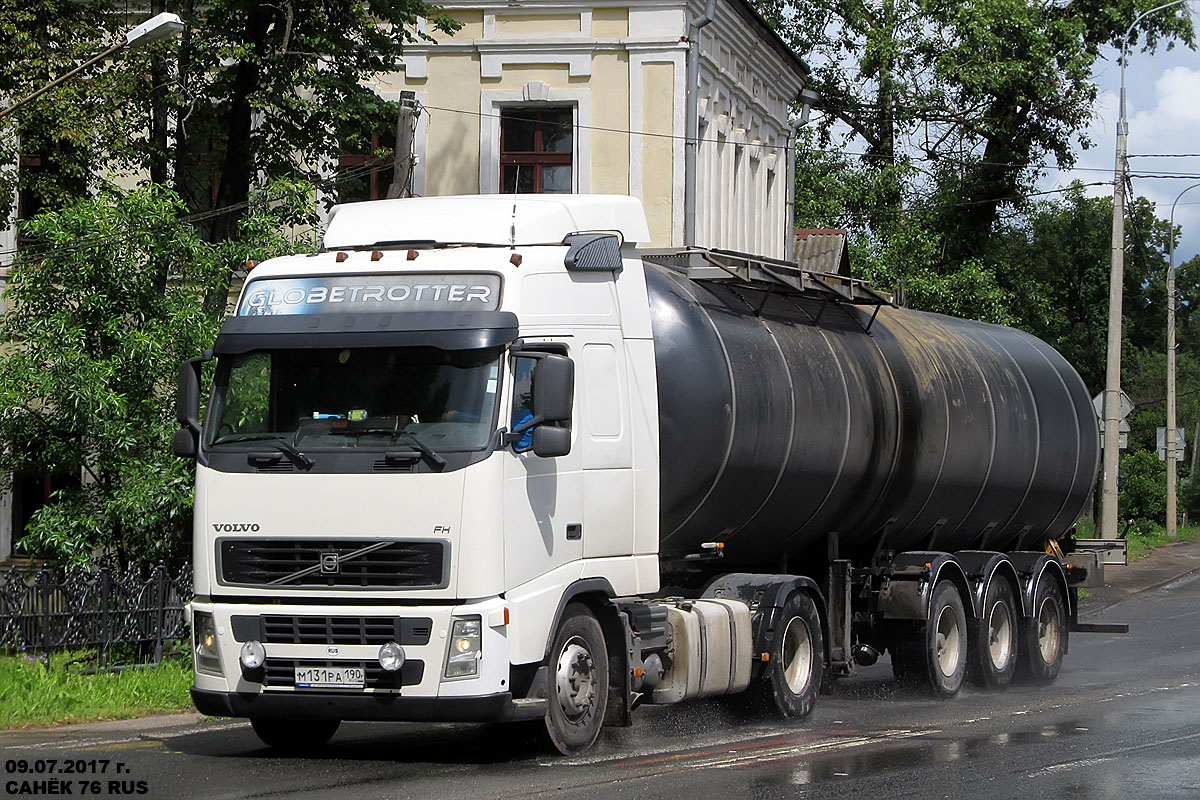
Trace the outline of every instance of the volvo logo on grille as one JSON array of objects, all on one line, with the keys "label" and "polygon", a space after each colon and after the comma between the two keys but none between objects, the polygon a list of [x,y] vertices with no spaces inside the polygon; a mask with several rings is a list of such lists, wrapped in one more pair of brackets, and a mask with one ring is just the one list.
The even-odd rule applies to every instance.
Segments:
[{"label": "volvo logo on grille", "polygon": [[338,553],[334,552],[320,553],[320,570],[322,574],[335,574],[340,572],[340,561]]}]

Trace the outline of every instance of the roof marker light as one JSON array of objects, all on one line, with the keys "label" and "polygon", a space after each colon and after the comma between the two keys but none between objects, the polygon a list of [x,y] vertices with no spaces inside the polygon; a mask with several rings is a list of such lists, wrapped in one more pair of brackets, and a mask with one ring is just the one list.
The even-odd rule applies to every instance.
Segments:
[{"label": "roof marker light", "polygon": [[519,267],[521,264],[523,259],[521,255],[514,253],[510,258],[510,262],[515,266]]},{"label": "roof marker light", "polygon": [[252,270],[257,266],[257,262],[251,260],[247,260],[245,264],[246,271],[248,272]]},{"label": "roof marker light", "polygon": [[418,251],[413,249],[409,249],[407,253],[407,260],[411,261],[416,259],[418,255]]},{"label": "roof marker light", "polygon": [[373,250],[371,253],[371,261],[375,262],[380,260],[383,256],[383,252],[379,250]]},{"label": "roof marker light", "polygon": [[337,252],[335,259],[337,263],[342,263],[348,258],[348,254],[344,252]]}]

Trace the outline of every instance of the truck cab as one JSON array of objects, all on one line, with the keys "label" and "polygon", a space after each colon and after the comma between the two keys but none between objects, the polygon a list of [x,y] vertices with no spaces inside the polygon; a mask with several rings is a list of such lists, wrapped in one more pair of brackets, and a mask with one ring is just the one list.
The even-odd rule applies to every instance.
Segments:
[{"label": "truck cab", "polygon": [[545,703],[526,699],[566,607],[585,595],[630,596],[657,591],[658,439],[654,354],[643,268],[634,246],[649,237],[640,203],[624,197],[478,196],[365,203],[335,207],[320,253],[271,259],[254,267],[212,350],[214,380],[202,423],[197,412],[201,358],[181,369],[181,423],[176,452],[197,459],[194,542],[196,651],[194,701],[204,713],[251,717],[265,738],[280,738],[300,719],[492,720],[544,715]]}]

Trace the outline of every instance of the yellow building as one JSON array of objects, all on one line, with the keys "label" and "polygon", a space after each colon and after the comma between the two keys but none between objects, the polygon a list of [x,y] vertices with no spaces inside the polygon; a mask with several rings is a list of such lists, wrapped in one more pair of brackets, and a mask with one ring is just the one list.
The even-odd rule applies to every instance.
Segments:
[{"label": "yellow building", "polygon": [[792,256],[792,176],[790,105],[800,96],[808,69],[744,0],[711,0],[707,3],[655,0],[601,6],[564,0],[535,0],[516,6],[460,0],[444,7],[463,27],[452,36],[433,31],[434,41],[408,46],[402,71],[378,76],[373,88],[389,100],[413,90],[419,106],[413,149],[412,194],[425,195],[526,191],[631,194],[644,202],[655,246],[694,244],[783,258]]}]

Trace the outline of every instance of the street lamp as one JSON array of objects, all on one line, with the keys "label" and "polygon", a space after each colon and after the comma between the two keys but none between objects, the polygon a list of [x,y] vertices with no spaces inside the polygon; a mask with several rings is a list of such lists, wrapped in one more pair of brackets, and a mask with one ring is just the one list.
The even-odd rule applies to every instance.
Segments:
[{"label": "street lamp", "polygon": [[177,35],[184,29],[184,24],[177,14],[167,12],[163,12],[128,31],[124,39],[101,53],[93,57],[29,95],[17,101],[0,111],[0,118],[6,117],[17,109],[73,77],[96,63],[105,59],[126,48],[136,48]]},{"label": "street lamp", "polygon": [[1111,255],[1110,290],[1104,407],[1103,462],[1100,532],[1101,538],[1117,538],[1118,512],[1117,478],[1119,459],[1120,388],[1122,305],[1123,297],[1124,211],[1128,122],[1126,115],[1125,71],[1129,38],[1140,21],[1151,14],[1188,2],[1188,0],[1174,0],[1138,14],[1127,29],[1122,40],[1120,63],[1119,121],[1117,127]]},{"label": "street lamp", "polygon": [[[1182,189],[1172,204],[1170,218],[1169,263],[1167,274],[1167,375],[1166,440],[1167,484],[1166,529],[1168,537],[1174,538],[1177,533],[1176,519],[1177,509],[1176,482],[1176,395],[1175,312],[1174,219],[1176,205],[1185,193],[1200,186],[1199,182]],[[1193,442],[1193,448],[1198,443]]]}]

